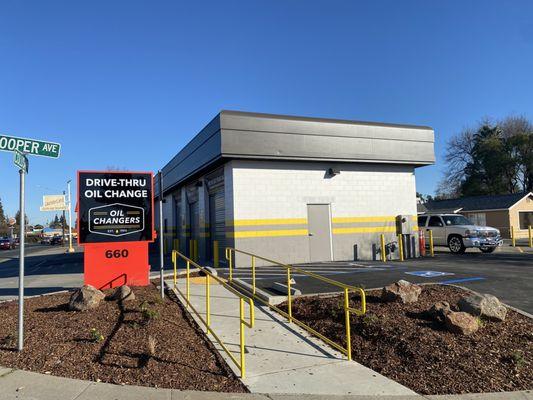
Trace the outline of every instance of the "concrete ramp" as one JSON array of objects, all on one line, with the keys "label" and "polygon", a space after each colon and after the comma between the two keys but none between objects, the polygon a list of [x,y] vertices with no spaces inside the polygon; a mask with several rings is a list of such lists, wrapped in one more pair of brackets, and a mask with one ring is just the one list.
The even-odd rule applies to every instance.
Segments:
[{"label": "concrete ramp", "polygon": [[[414,395],[413,391],[353,361],[347,361],[344,356],[293,324],[288,324],[282,317],[275,314],[265,307],[255,305],[255,325],[253,329],[245,328],[246,344],[246,377],[243,381],[252,393],[261,393],[278,394],[285,393],[327,395],[387,395],[391,396]],[[211,284],[211,328],[238,357],[239,345],[239,298],[220,285]],[[191,304],[205,317],[205,285],[198,282],[191,284]],[[210,339],[238,377],[239,371],[213,337],[209,335]],[[179,279],[178,288],[185,293],[185,279]],[[202,328],[205,328],[193,313],[192,315]],[[168,286],[173,288],[173,282],[167,281]],[[181,302],[185,304],[182,298],[178,295]]]}]

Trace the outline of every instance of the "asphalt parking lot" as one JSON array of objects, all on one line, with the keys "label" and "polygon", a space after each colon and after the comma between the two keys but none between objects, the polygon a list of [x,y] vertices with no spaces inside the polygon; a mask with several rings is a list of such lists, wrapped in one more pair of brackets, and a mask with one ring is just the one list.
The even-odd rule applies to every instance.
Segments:
[{"label": "asphalt parking lot", "polygon": [[[466,287],[476,291],[493,294],[508,304],[533,314],[533,251],[529,248],[519,248],[504,247],[491,254],[483,254],[476,250],[470,250],[462,255],[453,255],[444,249],[436,252],[434,258],[413,259],[402,262],[394,261],[385,263],[378,261],[336,262],[305,264],[297,265],[302,268],[344,283],[369,289],[381,287],[402,279],[417,283],[453,284]],[[302,294],[325,293],[339,291],[336,287],[304,275],[293,273],[294,287],[300,290]],[[270,288],[275,281],[286,285],[286,273],[279,267],[257,267],[256,283],[259,287],[273,293],[277,293]],[[234,272],[235,276],[251,283],[251,269],[239,269]]]}]

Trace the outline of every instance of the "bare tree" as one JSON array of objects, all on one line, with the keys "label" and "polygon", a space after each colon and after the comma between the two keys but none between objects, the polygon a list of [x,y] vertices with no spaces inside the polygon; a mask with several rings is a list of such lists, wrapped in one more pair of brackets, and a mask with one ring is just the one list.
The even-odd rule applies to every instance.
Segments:
[{"label": "bare tree", "polygon": [[466,128],[457,135],[451,138],[447,145],[445,158],[447,169],[437,188],[437,198],[449,198],[464,195],[512,193],[533,190],[533,124],[526,118],[522,116],[512,116],[496,122],[486,118],[481,121],[475,129]]},{"label": "bare tree", "polygon": [[464,171],[468,164],[473,162],[474,138],[476,130],[468,127],[462,130],[459,134],[451,138],[447,144],[445,160],[447,165],[447,170],[438,185],[437,192],[437,198],[450,198],[460,196],[460,188],[465,175]]}]

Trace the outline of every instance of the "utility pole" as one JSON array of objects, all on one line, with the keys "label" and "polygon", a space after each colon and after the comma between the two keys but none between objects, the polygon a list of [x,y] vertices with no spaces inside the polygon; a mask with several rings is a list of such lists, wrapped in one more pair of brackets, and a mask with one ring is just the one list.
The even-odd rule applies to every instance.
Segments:
[{"label": "utility pole", "polygon": [[23,351],[24,335],[24,280],[25,234],[25,169],[19,169],[20,179],[20,206],[19,210],[20,214],[19,251],[19,297],[18,301],[19,305],[18,312],[18,351]]},{"label": "utility pole", "polygon": [[[62,245],[64,248],[66,244],[65,241],[65,224],[66,220],[65,215],[65,211],[63,208],[62,215]],[[63,196],[65,196],[65,191],[63,191]]]},{"label": "utility pole", "polygon": [[71,197],[71,188],[70,186],[71,180],[67,180],[68,201],[68,217],[69,237],[69,245],[68,252],[70,253],[74,252],[74,249],[72,245],[72,218]]}]

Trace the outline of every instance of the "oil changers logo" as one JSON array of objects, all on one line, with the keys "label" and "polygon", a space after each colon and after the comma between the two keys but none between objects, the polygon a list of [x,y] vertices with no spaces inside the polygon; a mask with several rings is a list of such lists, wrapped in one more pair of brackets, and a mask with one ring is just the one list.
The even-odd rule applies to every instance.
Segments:
[{"label": "oil changers logo", "polygon": [[89,231],[96,234],[117,237],[123,236],[143,231],[144,229],[144,209],[140,207],[118,203],[96,207],[89,209]]}]

